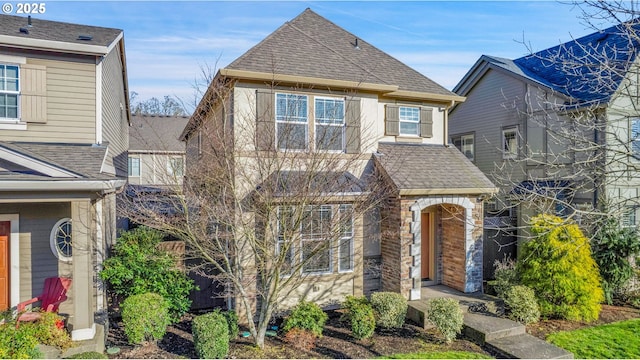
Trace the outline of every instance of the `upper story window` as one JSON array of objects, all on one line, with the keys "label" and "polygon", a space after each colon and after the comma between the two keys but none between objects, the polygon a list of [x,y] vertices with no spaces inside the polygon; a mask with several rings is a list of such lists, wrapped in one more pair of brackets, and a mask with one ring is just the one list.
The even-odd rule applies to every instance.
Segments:
[{"label": "upper story window", "polygon": [[19,117],[18,104],[18,100],[20,88],[19,71],[19,67],[16,65],[12,65],[0,64],[0,119],[6,119],[17,120]]},{"label": "upper story window", "polygon": [[504,128],[502,131],[502,147],[503,159],[513,159],[517,158],[518,154],[518,134],[517,127],[512,127],[508,128]]},{"label": "upper story window", "polygon": [[630,147],[632,155],[637,158],[640,158],[640,118],[631,118],[630,121],[630,129],[629,133],[630,141]]},{"label": "upper story window", "polygon": [[464,135],[456,136],[452,137],[453,144],[469,159],[474,162],[475,149],[474,148],[474,134],[468,134]]},{"label": "upper story window", "polygon": [[276,96],[276,138],[278,150],[306,150],[308,147],[308,98],[306,95],[286,94],[278,93]]},{"label": "upper story window", "polygon": [[128,160],[128,176],[140,177],[140,158],[134,157],[129,157]]},{"label": "upper story window", "polygon": [[344,147],[345,129],[345,103],[343,99],[327,98],[315,98],[315,137],[316,141],[315,145],[317,150],[343,151]]},{"label": "upper story window", "polygon": [[420,109],[412,107],[400,107],[399,109],[400,135],[420,136]]},{"label": "upper story window", "polygon": [[172,157],[167,164],[167,169],[168,175],[172,176],[181,177],[184,175],[184,159],[181,157]]}]

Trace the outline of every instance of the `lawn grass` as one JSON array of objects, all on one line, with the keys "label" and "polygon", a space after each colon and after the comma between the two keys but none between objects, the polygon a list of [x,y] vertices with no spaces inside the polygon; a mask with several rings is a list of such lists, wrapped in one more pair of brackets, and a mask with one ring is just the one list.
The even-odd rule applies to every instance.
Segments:
[{"label": "lawn grass", "polygon": [[381,359],[494,359],[491,357],[483,354],[471,352],[461,351],[441,351],[437,352],[421,352],[401,354],[397,354],[389,356],[381,357]]},{"label": "lawn grass", "polygon": [[548,341],[573,353],[576,358],[602,358],[606,359],[635,358],[640,358],[640,337],[636,334],[640,333],[640,319],[630,320],[603,325],[571,331],[564,331],[552,334],[547,337]]}]

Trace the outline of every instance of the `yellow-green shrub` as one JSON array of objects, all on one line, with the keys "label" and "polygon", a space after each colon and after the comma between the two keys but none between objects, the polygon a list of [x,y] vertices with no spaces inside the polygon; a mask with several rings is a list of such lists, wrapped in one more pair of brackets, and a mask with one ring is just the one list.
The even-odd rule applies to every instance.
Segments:
[{"label": "yellow-green shrub", "polygon": [[591,254],[591,249],[588,240],[576,224],[566,222],[557,216],[543,214],[532,218],[531,227],[534,238],[524,243],[518,263],[518,270],[522,284],[534,289],[540,308],[541,315],[545,317],[554,317],[572,320],[592,321],[597,319],[601,309],[601,304],[604,299],[598,268]]}]

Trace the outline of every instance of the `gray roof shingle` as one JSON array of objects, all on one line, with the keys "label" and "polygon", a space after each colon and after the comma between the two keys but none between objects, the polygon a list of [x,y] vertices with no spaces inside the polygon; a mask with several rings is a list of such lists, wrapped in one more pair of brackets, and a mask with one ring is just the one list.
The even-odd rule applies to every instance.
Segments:
[{"label": "gray roof shingle", "polygon": [[390,143],[379,143],[375,159],[388,175],[399,190],[443,190],[439,193],[445,194],[450,190],[477,189],[492,192],[495,186],[484,174],[455,147],[438,145],[422,144]]},{"label": "gray roof shingle", "polygon": [[168,116],[146,115],[133,115],[131,121],[131,125],[129,133],[129,151],[185,151],[185,143],[178,139],[190,118],[186,116]]},{"label": "gray roof shingle", "polygon": [[[0,15],[0,35],[61,42],[102,46],[109,46],[118,37],[122,30],[116,29],[52,21],[32,18],[32,26],[28,27],[28,21],[27,17],[8,15]],[[79,35],[91,36],[92,40],[83,40],[79,39]],[[20,28],[28,28],[29,32],[28,34],[20,32]]]},{"label": "gray roof shingle", "polygon": [[[107,146],[87,144],[60,144],[38,143],[14,142],[0,142],[0,146],[16,152],[33,159],[38,160],[81,176],[83,180],[89,179],[94,180],[104,180],[115,179],[115,177],[101,172],[102,166],[107,150]],[[14,176],[18,179],[22,176],[35,174],[15,173]]]},{"label": "gray roof shingle", "polygon": [[329,79],[399,86],[399,90],[422,92],[443,95],[456,95],[445,88],[391,56],[310,10],[308,8],[297,17],[283,25],[226,67],[229,69]]}]

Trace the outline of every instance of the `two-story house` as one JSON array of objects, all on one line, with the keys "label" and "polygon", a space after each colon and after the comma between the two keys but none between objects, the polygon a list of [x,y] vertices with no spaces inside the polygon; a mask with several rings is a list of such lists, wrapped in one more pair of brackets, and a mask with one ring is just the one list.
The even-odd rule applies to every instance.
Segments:
[{"label": "two-story house", "polygon": [[543,212],[573,217],[587,225],[592,224],[593,216],[603,210],[625,215],[623,221],[627,226],[635,223],[640,198],[637,168],[638,147],[634,145],[640,130],[638,104],[637,23],[624,23],[514,60],[483,55],[454,88],[454,92],[468,99],[450,110],[450,130],[452,142],[502,190],[487,206],[488,216],[484,219],[493,229],[487,229],[485,248],[493,249],[485,253],[485,267],[505,255],[516,255],[516,250],[511,245],[528,238],[527,225],[530,217]]},{"label": "two-story house", "polygon": [[[192,116],[182,136],[187,143],[187,180],[193,169],[204,168],[214,156],[229,156],[234,165],[234,178],[243,180],[233,186],[244,201],[233,206],[243,206],[253,200],[279,203],[275,218],[258,220],[259,210],[243,213],[261,236],[274,236],[272,248],[267,252],[279,253],[284,232],[290,225],[292,209],[288,204],[294,197],[308,196],[305,217],[312,220],[294,228],[299,242],[287,249],[292,255],[288,258],[294,265],[297,257],[317,259],[297,270],[309,276],[285,302],[293,304],[302,298],[322,303],[341,301],[348,295],[361,295],[367,286],[363,276],[365,260],[380,258],[381,290],[399,292],[408,299],[420,299],[422,285],[443,284],[465,292],[480,292],[482,284],[482,198],[496,190],[493,184],[465,157],[447,143],[447,109],[464,100],[391,56],[312,11],[307,9],[217,73],[208,91]],[[328,249],[312,246],[328,228],[321,225],[348,212],[357,197],[375,190],[385,200],[365,213],[354,213],[336,247]],[[264,195],[265,187],[277,187],[268,200]],[[292,188],[298,180],[307,185],[305,190]],[[265,231],[274,223],[271,235]]]},{"label": "two-story house", "polygon": [[67,316],[73,340],[93,339],[102,326],[96,324],[96,315],[106,312],[105,289],[96,275],[109,247],[115,239],[115,193],[126,184],[129,113],[124,40],[122,30],[41,20],[15,16],[0,15],[0,260],[0,311],[42,294],[44,279],[50,277],[68,277],[73,281],[66,301],[61,304],[59,312]]}]

